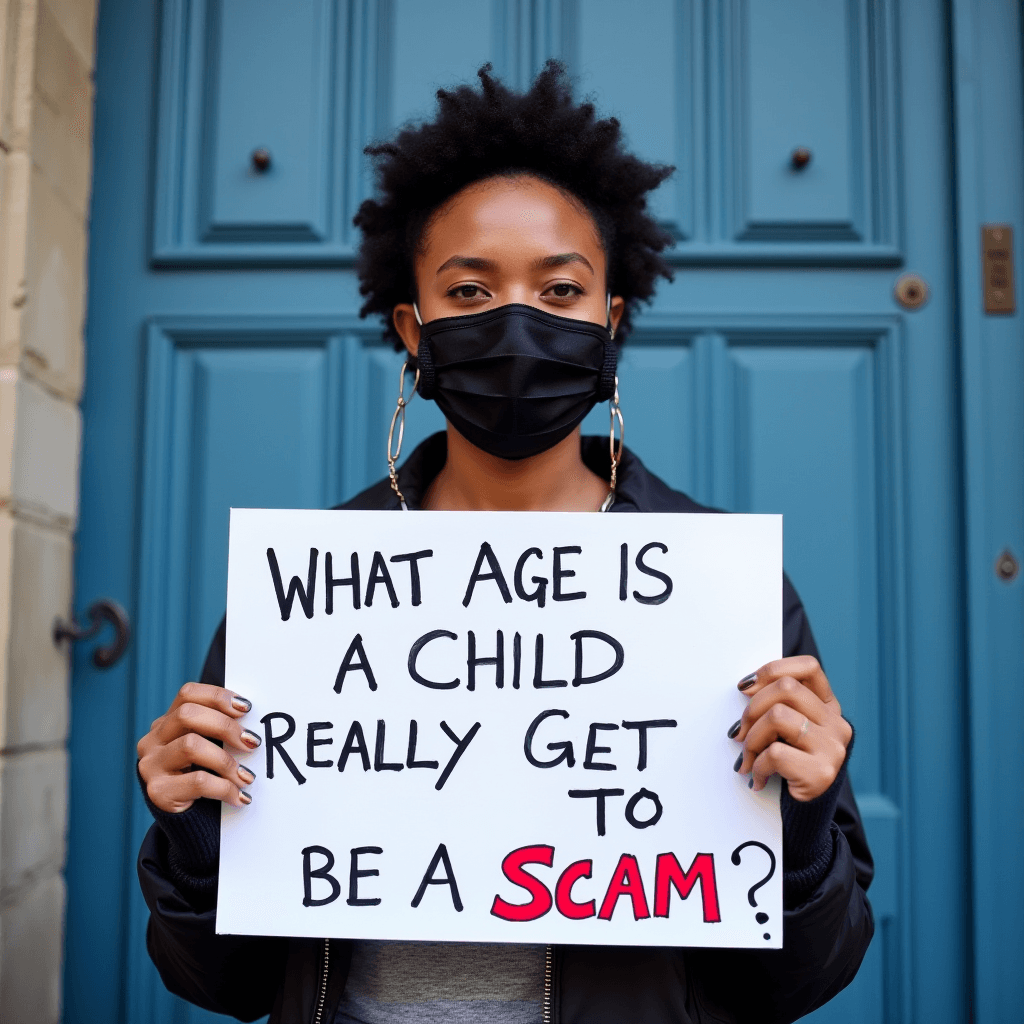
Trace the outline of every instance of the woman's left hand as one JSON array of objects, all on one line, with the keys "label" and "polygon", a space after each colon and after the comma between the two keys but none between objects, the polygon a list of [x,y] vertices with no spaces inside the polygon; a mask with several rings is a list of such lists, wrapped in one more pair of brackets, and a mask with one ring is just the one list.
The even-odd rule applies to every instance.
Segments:
[{"label": "woman's left hand", "polygon": [[729,736],[744,745],[734,770],[741,773],[751,772],[751,786],[756,791],[763,789],[771,775],[776,773],[787,780],[790,796],[799,801],[809,801],[823,794],[836,779],[843,765],[852,735],[852,727],[841,717],[841,708],[818,661],[811,656],[797,656],[769,662],[737,685],[751,699],[742,717],[729,731]]}]

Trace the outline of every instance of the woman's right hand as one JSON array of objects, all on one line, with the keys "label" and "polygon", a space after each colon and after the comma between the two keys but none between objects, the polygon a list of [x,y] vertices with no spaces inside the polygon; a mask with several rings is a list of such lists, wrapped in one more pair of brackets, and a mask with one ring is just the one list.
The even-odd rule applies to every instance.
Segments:
[{"label": "woman's right hand", "polygon": [[[164,812],[179,813],[187,810],[197,798],[206,797],[237,807],[248,805],[252,798],[244,789],[256,779],[254,773],[238,762],[226,748],[247,751],[255,750],[262,742],[260,735],[242,727],[240,720],[251,708],[250,701],[219,686],[190,682],[182,686],[167,712],[152,722],[149,732],[138,741],[139,772],[150,801]],[[213,740],[223,741],[225,748],[218,746]]]}]

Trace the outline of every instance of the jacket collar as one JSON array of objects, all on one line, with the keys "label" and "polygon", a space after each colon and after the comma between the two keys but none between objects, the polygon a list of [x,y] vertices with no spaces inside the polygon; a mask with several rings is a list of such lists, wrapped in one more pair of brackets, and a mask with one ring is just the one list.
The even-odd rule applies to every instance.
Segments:
[{"label": "jacket collar", "polygon": [[[442,431],[430,436],[416,447],[398,470],[398,483],[410,510],[419,510],[423,496],[447,460],[447,433]],[[609,511],[616,512],[647,511],[642,500],[646,482],[651,475],[638,458],[627,449],[623,449],[623,456],[618,469],[615,501]],[[599,436],[583,436],[581,448],[584,464],[605,481],[610,480],[611,463],[608,438]],[[389,491],[390,497],[388,508],[395,510],[401,508],[393,491]]]}]

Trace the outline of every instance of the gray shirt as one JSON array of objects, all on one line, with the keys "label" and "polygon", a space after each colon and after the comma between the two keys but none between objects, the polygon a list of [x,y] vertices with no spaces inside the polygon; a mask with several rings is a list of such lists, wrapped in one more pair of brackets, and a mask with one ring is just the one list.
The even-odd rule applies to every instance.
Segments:
[{"label": "gray shirt", "polygon": [[356,940],[345,992],[334,1024],[530,1024],[541,1022],[545,947],[534,945],[410,942]]}]

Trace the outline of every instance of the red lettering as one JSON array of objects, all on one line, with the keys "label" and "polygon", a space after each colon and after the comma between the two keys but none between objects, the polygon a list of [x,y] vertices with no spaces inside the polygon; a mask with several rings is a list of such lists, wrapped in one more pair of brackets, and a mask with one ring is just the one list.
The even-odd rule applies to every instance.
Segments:
[{"label": "red lettering", "polygon": [[506,856],[502,863],[502,872],[510,882],[527,890],[531,896],[530,902],[520,905],[511,904],[496,895],[490,913],[495,916],[508,921],[526,922],[535,920],[549,912],[552,906],[551,894],[544,884],[523,869],[524,864],[538,864],[551,867],[554,855],[554,847],[546,845],[534,845],[517,849]]},{"label": "red lettering", "polygon": [[620,859],[611,879],[598,916],[602,919],[610,921],[619,896],[628,895],[632,903],[634,917],[635,921],[650,916],[639,867],[635,855],[623,854]]},{"label": "red lettering", "polygon": [[592,871],[592,860],[580,860],[569,865],[560,876],[556,885],[555,896],[555,902],[558,910],[564,917],[572,919],[586,919],[594,916],[596,912],[594,899],[582,904],[572,900],[572,888],[576,881],[582,878],[590,878]]},{"label": "red lettering", "polygon": [[680,898],[686,899],[697,882],[701,882],[701,889],[704,923],[716,923],[721,921],[718,898],[713,854],[697,853],[689,869],[684,873],[674,853],[664,853],[657,857],[656,870],[654,912],[655,916],[667,918],[669,913],[671,886],[675,886]]}]

